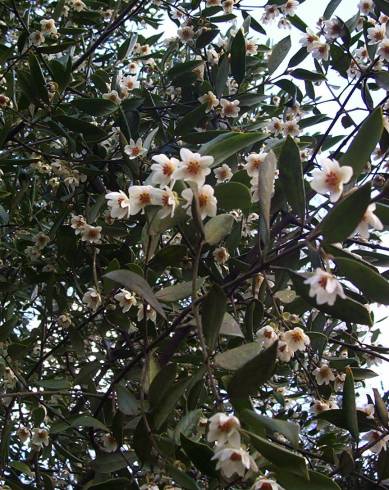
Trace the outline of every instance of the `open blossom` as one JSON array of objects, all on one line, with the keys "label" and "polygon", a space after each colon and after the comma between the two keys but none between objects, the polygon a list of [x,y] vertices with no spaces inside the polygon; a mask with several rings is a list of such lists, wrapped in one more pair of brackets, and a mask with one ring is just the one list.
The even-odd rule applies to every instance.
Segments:
[{"label": "open blossom", "polygon": [[227,478],[237,475],[241,477],[249,470],[258,471],[258,469],[253,459],[247,451],[241,448],[231,448],[224,448],[217,451],[212,458],[212,460],[217,460],[216,469],[221,471],[222,475]]},{"label": "open blossom", "polygon": [[278,335],[270,325],[268,325],[258,330],[257,334],[257,338],[260,343],[266,348],[270,347],[278,338]]},{"label": "open blossom", "polygon": [[299,5],[299,4],[298,0],[287,0],[281,7],[281,11],[285,14],[291,16],[293,16],[296,12],[296,10]]},{"label": "open blossom", "polygon": [[283,490],[283,488],[274,480],[268,479],[270,478],[260,477],[254,484],[252,488],[252,490]]},{"label": "open blossom", "polygon": [[300,128],[298,124],[296,119],[290,119],[283,124],[283,128],[282,129],[285,136],[290,136],[294,137],[298,136],[299,132],[300,132]]},{"label": "open blossom", "polygon": [[345,300],[346,296],[341,285],[334,275],[318,267],[313,275],[305,280],[304,283],[310,285],[309,296],[312,297],[316,297],[316,301],[319,305],[327,303],[331,306],[336,302],[337,295]]},{"label": "open blossom", "polygon": [[249,55],[256,55],[258,52],[258,48],[254,40],[246,40],[245,43],[246,54]]},{"label": "open blossom", "polygon": [[233,12],[233,8],[235,3],[235,0],[224,0],[222,4],[223,9],[226,14],[230,14]]},{"label": "open blossom", "polygon": [[23,426],[20,426],[17,431],[16,433],[21,442],[23,443],[27,442],[30,437],[30,430],[27,428]]},{"label": "open blossom", "polygon": [[150,180],[153,185],[158,185],[163,186],[167,185],[172,181],[172,177],[174,172],[178,167],[180,163],[178,159],[174,158],[170,158],[163,154],[155,155],[151,159],[157,163],[151,164],[151,173]]},{"label": "open blossom", "polygon": [[[156,322],[157,317],[157,313],[148,303],[146,306],[146,319],[154,323]],[[138,322],[140,322],[144,317],[144,309],[145,309],[143,304],[140,304],[138,308],[137,317]]]},{"label": "open blossom", "polygon": [[373,203],[368,206],[368,207],[363,216],[361,221],[353,232],[353,236],[357,234],[364,240],[368,240],[369,236],[369,226],[377,230],[382,231],[384,227],[382,222],[380,220],[374,213],[377,204]]},{"label": "open blossom", "polygon": [[379,56],[386,61],[389,61],[389,38],[385,38],[378,46],[377,55]]},{"label": "open blossom", "polygon": [[85,3],[81,0],[72,0],[72,6],[76,12],[80,12],[86,9],[87,7]]},{"label": "open blossom", "polygon": [[33,44],[35,46],[40,46],[45,40],[45,38],[42,32],[40,31],[35,31],[31,33],[29,37],[31,44]]},{"label": "open blossom", "polygon": [[330,194],[330,202],[337,202],[343,191],[343,185],[351,180],[353,173],[352,167],[344,165],[345,166],[340,166],[336,160],[332,160],[328,158],[324,158],[321,162],[321,169],[315,169],[312,173],[313,178],[310,184],[313,190],[314,190],[320,194]]},{"label": "open blossom", "polygon": [[207,49],[207,60],[210,65],[217,65],[219,61],[219,55],[215,49]]},{"label": "open blossom", "polygon": [[219,445],[227,445],[231,447],[239,448],[241,439],[239,431],[240,427],[240,423],[237,417],[223,413],[217,413],[209,419],[209,425],[207,437],[208,442],[215,442]]},{"label": "open blossom", "polygon": [[45,429],[37,428],[32,429],[31,445],[38,449],[42,449],[44,446],[48,446],[49,442],[49,434],[47,430]]},{"label": "open blossom", "polygon": [[311,412],[316,415],[321,413],[330,409],[330,404],[324,401],[320,400],[315,400],[311,406]]},{"label": "open blossom", "polygon": [[230,101],[226,99],[222,98],[220,101],[220,104],[222,108],[221,115],[222,117],[226,117],[235,118],[239,116],[240,108],[239,106],[240,102],[239,100]]},{"label": "open blossom", "polygon": [[59,326],[65,328],[69,328],[72,324],[72,320],[71,316],[67,313],[63,313],[65,314],[61,314],[57,319],[57,322]]},{"label": "open blossom", "polygon": [[303,38],[300,39],[300,44],[304,47],[306,47],[307,51],[310,52],[314,49],[314,43],[319,41],[320,40],[319,36],[314,33],[308,28],[307,27],[306,32],[306,33]]},{"label": "open blossom", "polygon": [[231,169],[227,164],[223,164],[223,165],[217,168],[213,171],[218,183],[226,182],[230,180],[233,175]]},{"label": "open blossom", "polygon": [[101,296],[98,291],[94,288],[88,288],[87,292],[83,295],[82,302],[86,304],[91,310],[96,311],[101,304],[102,302]]},{"label": "open blossom", "polygon": [[294,352],[291,350],[286,342],[281,340],[278,344],[277,349],[277,357],[280,361],[285,362],[289,362],[294,356]]},{"label": "open blossom", "polygon": [[207,104],[206,111],[206,113],[210,112],[213,108],[216,108],[219,104],[219,100],[216,96],[212,91],[208,91],[207,93],[202,95],[198,99],[201,104]]},{"label": "open blossom", "polygon": [[367,30],[368,44],[371,45],[376,44],[384,40],[386,36],[386,24],[378,24],[373,27],[368,28]]},{"label": "open blossom", "polygon": [[375,430],[371,430],[362,437],[362,440],[367,441],[367,443],[372,444],[370,443],[376,442],[369,450],[374,453],[378,454],[383,450],[387,450],[387,444],[389,440],[389,435],[385,435],[385,436],[380,432]]},{"label": "open blossom", "polygon": [[186,43],[187,43],[193,40],[195,33],[193,27],[188,25],[184,25],[179,29],[177,30],[177,34],[180,40]]},{"label": "open blossom", "polygon": [[180,155],[181,161],[178,167],[175,171],[172,176],[175,179],[195,183],[199,186],[203,185],[205,181],[205,177],[210,174],[211,171],[210,166],[214,163],[214,158],[211,156],[203,156],[198,153],[194,153],[187,149],[184,148],[180,150]]},{"label": "open blossom", "polygon": [[40,21],[41,28],[41,32],[46,35],[55,35],[57,34],[57,30],[54,19],[45,19]]},{"label": "open blossom", "polygon": [[120,104],[121,100],[121,99],[117,91],[116,90],[112,90],[102,95],[103,99],[108,100],[116,104]]},{"label": "open blossom", "polygon": [[344,31],[342,23],[336,18],[333,19],[325,20],[323,24],[324,24],[324,33],[326,38],[330,40],[334,40],[341,36],[342,35]]},{"label": "open blossom", "polygon": [[134,76],[126,76],[121,80],[120,87],[122,89],[124,89],[124,93],[139,88],[140,84]]},{"label": "open blossom", "polygon": [[103,448],[102,446],[103,451],[110,453],[112,453],[116,451],[118,447],[118,444],[114,436],[110,433],[107,433],[102,436],[102,440]]},{"label": "open blossom", "polygon": [[207,7],[216,6],[222,6],[222,0],[207,0]]},{"label": "open blossom", "polygon": [[130,215],[136,215],[141,211],[143,212],[146,206],[156,204],[155,200],[154,187],[147,185],[142,186],[131,186],[128,191],[129,195],[130,207]]},{"label": "open blossom", "polygon": [[258,170],[260,166],[265,160],[267,156],[267,153],[261,152],[263,153],[250,153],[245,159],[247,163],[245,164],[244,168],[250,177],[254,177],[258,176]]},{"label": "open blossom", "polygon": [[[209,185],[204,185],[198,189],[198,199],[199,209],[201,220],[208,216],[211,217],[216,216],[217,210],[217,201],[214,195],[214,189]],[[184,207],[187,208],[187,213],[190,217],[192,214],[191,207],[193,199],[193,193],[192,189],[187,188],[181,194],[183,198],[187,201]]]},{"label": "open blossom", "polygon": [[147,153],[147,149],[143,147],[142,139],[138,138],[136,142],[131,138],[130,140],[130,144],[125,146],[124,148],[124,152],[128,155],[130,159],[134,159],[141,156],[146,153]]},{"label": "open blossom", "polygon": [[34,236],[33,240],[37,248],[42,249],[50,242],[50,237],[44,233],[43,232],[39,232]]},{"label": "open blossom", "polygon": [[267,126],[267,130],[275,136],[278,136],[283,130],[284,125],[282,121],[278,118],[276,117],[272,117],[271,120]]},{"label": "open blossom", "polygon": [[295,327],[295,328],[284,333],[281,340],[287,344],[288,348],[291,352],[301,351],[305,351],[307,346],[310,345],[310,339],[300,327]]},{"label": "open blossom", "polygon": [[125,289],[121,289],[114,297],[115,300],[118,301],[119,305],[122,309],[122,312],[125,313],[129,311],[131,307],[137,304],[137,301],[134,295],[130,292]]},{"label": "open blossom", "polygon": [[311,53],[313,57],[314,58],[318,60],[323,60],[327,61],[329,59],[330,51],[330,47],[328,43],[318,41],[314,41],[312,45]]},{"label": "open blossom", "polygon": [[133,76],[134,76],[137,74],[138,68],[138,63],[135,61],[130,61],[127,66],[128,73]]},{"label": "open blossom", "polygon": [[176,207],[178,203],[178,197],[176,193],[172,189],[167,186],[162,189],[154,189],[153,194],[153,204],[160,206],[162,207],[158,212],[158,218],[162,219],[169,216],[173,218]]},{"label": "open blossom", "polygon": [[86,241],[90,243],[100,244],[101,242],[101,235],[102,227],[100,226],[94,226],[87,224],[82,228],[81,233],[81,239],[82,241]]},{"label": "open blossom", "polygon": [[124,192],[120,190],[119,192],[111,192],[106,194],[105,197],[107,200],[107,205],[110,209],[110,215],[112,218],[119,219],[128,218],[130,215],[130,200],[128,196]]},{"label": "open blossom", "polygon": [[230,255],[225,247],[218,247],[213,251],[213,255],[214,259],[218,264],[222,265],[226,263],[230,257]]},{"label": "open blossom", "polygon": [[334,381],[336,377],[334,373],[330,367],[326,364],[322,364],[321,366],[316,368],[313,372],[314,377],[315,376],[317,384],[320,385],[327,385],[332,381]]},{"label": "open blossom", "polygon": [[361,14],[368,15],[374,8],[373,0],[360,0],[358,4],[358,8],[359,8]]}]

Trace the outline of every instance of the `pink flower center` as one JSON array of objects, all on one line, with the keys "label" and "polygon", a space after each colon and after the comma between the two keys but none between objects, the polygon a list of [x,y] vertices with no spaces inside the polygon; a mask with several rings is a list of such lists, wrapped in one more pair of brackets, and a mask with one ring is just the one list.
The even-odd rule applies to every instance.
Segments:
[{"label": "pink flower center", "polygon": [[140,194],[138,198],[139,199],[139,203],[143,205],[146,205],[151,203],[151,197],[149,193],[148,192],[144,192]]},{"label": "pink flower center", "polygon": [[201,168],[201,167],[198,161],[192,160],[194,161],[190,161],[187,165],[187,171],[190,175],[194,176],[198,174],[200,172]]},{"label": "pink flower center", "polygon": [[329,171],[326,175],[325,181],[328,186],[333,189],[337,188],[339,185],[340,181],[338,173],[337,173],[333,171]]}]

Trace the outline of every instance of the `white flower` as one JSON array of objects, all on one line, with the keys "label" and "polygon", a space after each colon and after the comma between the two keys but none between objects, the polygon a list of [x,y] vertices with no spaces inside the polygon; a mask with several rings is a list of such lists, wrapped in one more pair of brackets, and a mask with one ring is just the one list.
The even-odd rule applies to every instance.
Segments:
[{"label": "white flower", "polygon": [[219,55],[215,49],[209,48],[207,50],[207,60],[210,65],[217,65],[219,61]]},{"label": "white flower", "polygon": [[291,25],[290,21],[286,18],[285,17],[281,17],[281,18],[278,22],[277,27],[281,29],[291,29]]},{"label": "white flower", "polygon": [[65,314],[61,314],[57,319],[57,322],[59,326],[65,328],[69,328],[72,324],[72,320],[71,316],[67,313],[63,313]]},{"label": "white flower", "polygon": [[264,477],[260,477],[254,484],[252,488],[252,490],[283,490],[283,488],[275,481]]},{"label": "white flower", "polygon": [[329,44],[325,43],[326,42],[315,41],[312,45],[311,53],[314,59],[323,60],[327,61],[329,58],[330,52],[330,48]]},{"label": "white flower", "polygon": [[172,180],[172,176],[174,172],[178,167],[180,163],[178,159],[174,158],[170,158],[163,154],[153,155],[152,160],[157,162],[151,165],[151,173],[150,180],[153,185],[157,185],[164,186],[169,184]]},{"label": "white flower", "polygon": [[345,300],[346,296],[341,285],[334,275],[318,267],[313,275],[305,280],[304,283],[310,285],[309,296],[312,297],[316,297],[316,301],[318,305],[328,303],[331,307],[335,302],[338,295]]},{"label": "white flower", "polygon": [[40,31],[35,31],[31,33],[29,37],[31,44],[33,44],[35,46],[40,46],[45,40],[45,38],[42,32]]},{"label": "white flower", "polygon": [[332,370],[328,365],[328,364],[325,363],[318,367],[313,371],[313,375],[315,376],[317,384],[320,385],[328,385],[331,381],[335,381],[336,376]]},{"label": "white flower", "polygon": [[162,219],[169,216],[173,218],[176,207],[178,203],[178,198],[176,193],[171,189],[167,185],[162,189],[153,189],[153,204],[157,205],[162,207],[162,209],[158,211],[158,218]]},{"label": "white flower", "polygon": [[42,232],[38,232],[34,237],[33,240],[35,244],[35,246],[39,249],[43,249],[50,241],[50,237]]},{"label": "white flower", "polygon": [[209,419],[209,425],[207,437],[208,442],[216,442],[218,446],[221,445],[227,445],[232,447],[239,448],[241,439],[239,431],[240,427],[240,423],[237,417],[223,413],[217,413]]},{"label": "white flower", "polygon": [[314,47],[314,43],[320,40],[319,36],[317,35],[312,31],[308,28],[307,27],[306,32],[306,33],[303,38],[300,39],[300,44],[304,47],[306,47],[308,53],[312,51]]},{"label": "white flower", "polygon": [[230,14],[233,12],[233,8],[235,3],[235,0],[224,0],[222,4],[223,9],[226,14]]},{"label": "white flower", "polygon": [[287,2],[281,6],[281,11],[285,14],[291,16],[293,16],[294,15],[299,4],[298,0],[287,0]]},{"label": "white flower", "polygon": [[278,136],[283,130],[284,123],[278,118],[276,117],[272,117],[271,120],[267,126],[267,130],[275,136]]},{"label": "white flower", "polygon": [[86,241],[90,243],[100,244],[101,242],[101,235],[102,227],[100,226],[94,226],[87,224],[82,228],[81,233],[81,239],[82,241]]},{"label": "white flower", "polygon": [[137,74],[138,68],[138,63],[136,61],[132,61],[128,63],[127,68],[128,71],[130,75],[135,76]]},{"label": "white flower", "polygon": [[389,440],[389,435],[385,435],[385,437],[381,432],[374,430],[372,430],[365,434],[361,439],[366,441],[370,444],[376,441],[376,444],[371,447],[370,451],[376,454],[379,454],[383,449],[387,451],[387,443]]},{"label": "white flower", "polygon": [[145,185],[143,186],[131,186],[128,191],[130,203],[130,214],[135,215],[142,211],[143,213],[145,206],[156,204],[154,197],[155,188],[149,185]]},{"label": "white flower", "polygon": [[81,0],[72,0],[72,5],[75,11],[80,12],[86,9],[86,4]]},{"label": "white flower", "polygon": [[31,444],[38,449],[40,449],[49,444],[49,434],[47,430],[46,429],[34,428],[32,431]]},{"label": "white flower", "polygon": [[382,41],[381,41],[378,47],[377,54],[379,56],[386,61],[389,61],[389,39],[387,38],[386,38]]},{"label": "white flower", "polygon": [[205,177],[210,174],[211,171],[210,166],[214,163],[214,158],[211,156],[202,156],[198,153],[192,153],[189,149],[181,148],[180,153],[181,161],[178,168],[175,171],[172,176],[175,179],[195,183],[199,186],[203,185],[205,181]]},{"label": "white flower", "polygon": [[227,182],[232,178],[233,174],[230,167],[226,164],[223,164],[223,165],[213,170],[215,176],[217,180],[217,183]]},{"label": "white flower", "polygon": [[210,112],[211,110],[219,105],[219,100],[216,96],[212,91],[208,91],[207,93],[202,95],[198,99],[201,104],[207,104],[206,113]]},{"label": "white flower", "polygon": [[122,89],[124,89],[124,93],[127,94],[128,92],[133,90],[139,88],[140,84],[134,76],[126,76],[121,80],[120,87]]},{"label": "white flower", "polygon": [[249,55],[255,55],[258,53],[258,49],[256,44],[255,41],[251,40],[246,40],[245,43],[246,54]]},{"label": "white flower", "polygon": [[384,40],[386,36],[386,24],[378,24],[373,27],[368,28],[367,31],[367,36],[369,40],[368,43],[370,45],[376,44]]},{"label": "white flower", "polygon": [[146,153],[147,153],[147,149],[143,147],[142,139],[138,138],[136,142],[131,138],[130,140],[130,144],[125,146],[124,148],[124,152],[128,155],[130,159],[134,159],[141,156]]},{"label": "white flower", "polygon": [[102,441],[103,445],[102,449],[106,452],[110,453],[115,452],[118,448],[118,444],[116,440],[112,434],[110,433],[105,433],[102,437]]},{"label": "white flower", "polygon": [[284,122],[283,127],[283,132],[285,136],[290,136],[294,137],[298,136],[299,132],[300,132],[300,128],[296,119],[291,119]]},{"label": "white flower", "polygon": [[262,20],[266,23],[272,20],[273,20],[280,15],[280,11],[278,10],[277,6],[273,5],[266,5],[265,8],[265,12],[262,17]]},{"label": "white flower", "polygon": [[372,11],[374,7],[373,0],[360,0],[358,4],[358,7],[361,13],[365,15],[367,15]]},{"label": "white flower", "polygon": [[229,260],[230,256],[230,255],[225,247],[218,247],[213,251],[213,255],[215,262],[222,265],[224,264]]},{"label": "white flower", "polygon": [[57,34],[57,30],[54,19],[45,19],[40,21],[41,29],[42,33],[46,35],[55,35]]},{"label": "white flower", "polygon": [[294,355],[294,353],[289,347],[287,343],[281,340],[278,344],[277,349],[277,356],[280,361],[285,362],[289,362]]},{"label": "white flower", "polygon": [[125,313],[129,311],[131,307],[137,304],[137,301],[135,297],[132,293],[125,289],[120,289],[120,292],[115,295],[114,299],[119,302],[119,306],[122,308],[122,312]]},{"label": "white flower", "polygon": [[324,26],[324,33],[326,38],[330,40],[334,40],[341,36],[343,33],[343,27],[339,20],[336,18],[332,19],[326,20],[323,22]]},{"label": "white flower", "polygon": [[384,227],[382,222],[380,220],[374,213],[377,204],[373,203],[368,206],[368,207],[363,216],[361,221],[353,233],[352,236],[359,234],[360,237],[365,240],[368,240],[369,236],[369,226],[377,230],[382,231]]},{"label": "white flower", "polygon": [[137,54],[138,54],[141,56],[147,56],[151,54],[151,46],[150,48],[149,44],[139,45],[138,43],[136,50]]},{"label": "white flower", "polygon": [[365,405],[361,407],[357,407],[357,410],[362,412],[365,413],[368,419],[374,419],[375,409],[375,408],[374,404],[365,404]]},{"label": "white flower", "polygon": [[21,442],[23,443],[27,442],[30,437],[30,433],[29,429],[23,426],[20,426],[17,431],[16,433]]},{"label": "white flower", "polygon": [[188,25],[184,25],[179,29],[177,30],[177,34],[180,40],[184,42],[185,43],[187,43],[193,40],[195,33],[193,27]]},{"label": "white flower", "polygon": [[349,166],[340,166],[336,160],[332,160],[328,158],[323,158],[321,161],[322,170],[316,169],[312,172],[313,180],[309,183],[313,190],[314,190],[320,194],[330,194],[330,202],[337,202],[343,191],[343,184],[347,183],[350,181],[353,174],[353,169]]},{"label": "white flower", "polygon": [[239,100],[230,101],[226,99],[222,98],[220,101],[220,104],[222,108],[221,115],[222,117],[226,117],[235,118],[239,116],[240,108],[239,106],[240,102]]},{"label": "white flower", "polygon": [[102,95],[103,99],[108,100],[114,103],[119,104],[120,104],[121,100],[121,99],[117,91],[116,90],[112,90],[109,92],[105,93]]},{"label": "white flower", "polygon": [[253,459],[248,452],[243,449],[228,448],[224,448],[217,451],[212,458],[212,460],[217,460],[216,469],[221,471],[222,475],[227,478],[229,478],[236,474],[242,478],[247,470],[258,471],[258,469]]},{"label": "white flower", "polygon": [[[148,304],[147,303],[146,310],[146,319],[154,323],[156,322],[157,314],[157,312]],[[138,308],[137,317],[138,322],[140,322],[144,317],[144,305],[140,304]]]},{"label": "white flower", "polygon": [[260,343],[266,348],[270,347],[278,338],[278,335],[270,325],[267,325],[260,329],[257,333],[257,338]]},{"label": "white flower", "polygon": [[[208,216],[211,217],[216,216],[217,210],[217,201],[214,195],[214,189],[209,185],[204,185],[198,189],[198,199],[199,209],[201,220]],[[192,215],[191,206],[193,198],[193,193],[192,189],[187,188],[182,192],[182,196],[187,202],[184,206],[184,208],[187,208],[187,213],[190,217]]]},{"label": "white flower", "polygon": [[307,346],[310,345],[310,339],[300,327],[295,327],[295,328],[284,333],[281,340],[287,344],[289,350],[293,353],[297,351],[305,351]]},{"label": "white flower", "polygon": [[96,311],[101,304],[102,302],[101,296],[98,291],[94,288],[88,288],[87,292],[83,295],[82,302],[86,304],[91,310]]},{"label": "white flower", "polygon": [[321,413],[330,409],[330,407],[329,403],[326,402],[321,400],[315,400],[311,406],[311,409],[312,413],[316,414],[316,415]]},{"label": "white flower", "polygon": [[112,218],[119,219],[128,218],[130,215],[130,200],[128,196],[124,192],[120,190],[119,192],[111,192],[106,194],[105,197],[107,200],[107,205],[110,209],[110,215]]},{"label": "white flower", "polygon": [[267,153],[266,153],[260,152],[262,153],[250,153],[245,159],[247,163],[243,166],[249,176],[252,177],[257,177],[258,175],[258,171],[259,167],[265,160],[267,156]]}]

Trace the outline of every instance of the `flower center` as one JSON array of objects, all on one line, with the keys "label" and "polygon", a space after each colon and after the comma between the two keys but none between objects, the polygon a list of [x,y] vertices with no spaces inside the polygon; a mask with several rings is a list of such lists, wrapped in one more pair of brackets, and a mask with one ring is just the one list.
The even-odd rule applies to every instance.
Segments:
[{"label": "flower center", "polygon": [[326,276],[322,276],[318,282],[318,284],[319,284],[321,288],[325,289],[328,281],[328,278]]},{"label": "flower center", "polygon": [[331,171],[326,174],[325,182],[329,187],[334,189],[338,187],[339,185],[340,180],[338,175],[336,172],[332,171]]},{"label": "flower center", "polygon": [[134,147],[132,148],[131,149],[131,154],[135,156],[139,155],[141,151],[139,147]]},{"label": "flower center", "polygon": [[230,419],[223,423],[219,423],[218,428],[221,432],[228,432],[232,427],[233,429],[234,424],[233,420]]},{"label": "flower center", "polygon": [[230,457],[230,460],[233,461],[241,461],[242,459],[242,458],[241,454],[234,452],[233,452]]},{"label": "flower center", "polygon": [[173,167],[170,162],[163,165],[162,170],[163,174],[167,176],[171,176],[173,172]]},{"label": "flower center", "polygon": [[202,208],[206,206],[208,201],[208,196],[204,194],[200,194],[199,197],[199,204],[200,208]]},{"label": "flower center", "polygon": [[144,192],[140,194],[138,199],[141,204],[144,205],[150,204],[151,200],[151,197],[149,193],[148,192]]},{"label": "flower center", "polygon": [[266,482],[262,484],[260,488],[262,489],[260,490],[273,490],[273,488],[271,484],[267,482]]},{"label": "flower center", "polygon": [[300,332],[293,332],[292,337],[293,342],[297,343],[301,341],[302,341],[302,336]]},{"label": "flower center", "polygon": [[201,168],[199,162],[197,161],[190,161],[187,165],[187,172],[191,175],[197,175],[199,172]]}]

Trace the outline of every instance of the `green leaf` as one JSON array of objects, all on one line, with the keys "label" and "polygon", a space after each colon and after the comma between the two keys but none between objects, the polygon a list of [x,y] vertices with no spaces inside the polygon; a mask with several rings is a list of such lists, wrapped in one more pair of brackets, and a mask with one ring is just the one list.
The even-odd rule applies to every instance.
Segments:
[{"label": "green leaf", "polygon": [[327,476],[317,472],[311,471],[308,472],[309,480],[302,478],[288,472],[282,471],[277,472],[276,477],[277,482],[286,490],[342,490],[335,481]]},{"label": "green leaf", "polygon": [[[174,302],[186,298],[192,294],[192,282],[190,281],[178,283],[174,285],[163,288],[156,292],[156,296],[157,300],[167,303]],[[204,284],[205,278],[198,278],[196,282],[196,291]]]},{"label": "green leaf", "polygon": [[49,390],[64,390],[68,389],[71,385],[70,381],[68,379],[64,378],[51,378],[53,379],[39,380],[41,381],[34,383],[38,386],[42,387]]},{"label": "green leaf", "polygon": [[328,4],[325,10],[323,15],[323,19],[326,20],[330,19],[337,8],[340,4],[342,0],[331,0]]},{"label": "green leaf", "polygon": [[116,385],[116,390],[118,401],[118,407],[121,412],[126,415],[134,416],[138,414],[139,410],[139,405],[138,401],[130,390],[125,387],[121,385]]},{"label": "green leaf", "polygon": [[215,478],[217,477],[217,473],[215,467],[216,465],[212,458],[214,454],[210,447],[206,445],[192,440],[188,438],[181,434],[181,445],[183,449],[194,465],[200,472],[210,477]]},{"label": "green leaf", "polygon": [[80,119],[63,115],[60,115],[55,117],[60,123],[68,129],[74,132],[84,134],[85,138],[91,141],[97,141],[106,138],[107,136],[106,132],[100,127],[92,124]]},{"label": "green leaf", "polygon": [[232,398],[245,398],[246,396],[256,394],[259,387],[268,381],[273,375],[275,367],[277,355],[277,341],[271,347],[259,353],[259,355],[246,363],[234,373],[228,385],[228,392]]},{"label": "green leaf", "polygon": [[289,35],[278,42],[273,48],[271,52],[270,56],[268,60],[268,69],[269,75],[273,74],[281,64],[287,55],[291,47],[291,39]]},{"label": "green leaf", "polygon": [[327,215],[319,226],[319,231],[323,234],[324,242],[329,244],[341,242],[350,236],[354,231],[360,222],[370,202],[371,185],[368,183],[351,193],[335,205]]},{"label": "green leaf", "polygon": [[304,69],[298,68],[290,72],[290,75],[295,78],[302,80],[306,80],[314,82],[315,81],[320,81],[325,79],[325,77],[323,74],[306,70]]},{"label": "green leaf", "polygon": [[299,425],[295,423],[284,420],[268,417],[250,410],[244,410],[239,416],[241,421],[242,421],[250,427],[250,430],[256,433],[256,428],[260,429],[261,433],[263,428],[272,433],[276,432],[282,434],[292,443],[293,447],[297,449],[299,445]]},{"label": "green leaf", "polygon": [[183,245],[173,245],[169,246],[166,246],[158,251],[150,262],[149,264],[151,268],[156,269],[164,269],[170,266],[176,266],[182,262],[187,253],[187,248]]},{"label": "green leaf", "polygon": [[318,305],[315,300],[315,299],[309,296],[309,286],[304,283],[304,277],[292,271],[288,271],[293,281],[294,288],[299,296],[301,296],[307,303],[320,311],[338,319],[349,322],[371,326],[373,323],[371,315],[364,305],[355,301],[350,298],[344,299],[338,297],[333,306],[329,306],[328,304]]},{"label": "green leaf", "polygon": [[214,349],[219,333],[227,306],[227,299],[222,289],[216,283],[208,293],[202,304],[201,313],[201,319],[205,338],[210,352]]},{"label": "green leaf", "polygon": [[232,215],[228,214],[223,214],[213,217],[204,225],[205,240],[210,246],[216,245],[228,235],[231,233],[232,228],[235,221]]},{"label": "green leaf", "polygon": [[353,374],[350,368],[346,368],[346,376],[343,389],[342,409],[346,421],[347,427],[350,432],[355,439],[358,439],[359,435],[358,421],[356,408],[355,391]]},{"label": "green leaf", "polygon": [[360,381],[361,380],[370,379],[378,376],[378,374],[372,370],[358,367],[350,367],[351,371],[354,378],[354,380]]},{"label": "green leaf", "polygon": [[299,148],[293,139],[289,135],[282,147],[278,163],[280,174],[280,179],[282,188],[291,207],[294,212],[303,218],[305,214],[306,205],[305,200],[305,189]]},{"label": "green leaf", "polygon": [[239,85],[241,84],[245,77],[246,69],[246,50],[244,34],[240,28],[232,41],[231,48],[231,71],[233,76]]},{"label": "green leaf", "polygon": [[170,386],[170,388],[160,402],[160,404],[154,409],[152,414],[153,420],[153,425],[158,432],[167,419],[173,412],[175,407],[180,399],[184,394],[189,385],[192,381],[191,377],[184,379],[180,380],[173,385]]},{"label": "green leaf", "polygon": [[201,155],[210,155],[214,157],[213,167],[224,162],[231,156],[265,139],[267,137],[261,132],[253,132],[241,133],[232,131],[221,135],[201,146],[200,151]]},{"label": "green leaf", "polygon": [[140,296],[155,310],[164,318],[166,318],[165,313],[162,307],[158,301],[151,288],[147,281],[138,274],[127,270],[116,270],[108,273],[103,276],[104,277],[111,280],[116,282],[125,287],[126,289],[134,291]]},{"label": "green leaf", "polygon": [[383,129],[383,119],[382,110],[379,106],[369,115],[363,123],[346,152],[341,159],[341,165],[350,165],[353,169],[353,178],[356,179],[365,167],[371,155],[380,139]]},{"label": "green leaf", "polygon": [[102,422],[95,418],[91,416],[87,415],[79,415],[77,416],[68,418],[66,421],[59,421],[52,424],[50,430],[51,433],[55,434],[63,432],[71,428],[84,427],[102,430],[105,432],[109,432],[109,429]]},{"label": "green leaf", "polygon": [[204,62],[201,60],[196,60],[194,61],[190,61],[182,63],[175,64],[166,74],[167,78],[168,78],[173,81],[174,80],[179,77],[189,72],[193,72],[191,71],[196,68],[201,64]]},{"label": "green leaf", "polygon": [[37,58],[34,54],[30,53],[28,58],[31,75],[30,83],[33,85],[36,92],[39,98],[48,104],[49,100],[46,84],[43,74],[41,66]]},{"label": "green leaf", "polygon": [[215,363],[217,366],[227,370],[235,371],[241,368],[248,362],[256,357],[260,353],[262,349],[261,345],[257,342],[249,342],[251,343],[244,344],[238,347],[219,353],[215,357]]},{"label": "green leaf", "polygon": [[116,478],[104,481],[104,482],[93,484],[90,486],[88,486],[88,490],[116,490],[119,488],[122,490],[126,490],[131,488],[131,483],[128,478]]},{"label": "green leaf", "polygon": [[167,474],[172,477],[174,481],[184,489],[189,490],[200,490],[200,488],[197,484],[196,481],[187,474],[169,463],[166,467]]},{"label": "green leaf", "polygon": [[378,417],[384,426],[387,427],[389,422],[388,411],[385,403],[381,396],[376,388],[373,388],[374,395],[375,401],[375,413]]},{"label": "green leaf", "polygon": [[335,261],[339,269],[339,273],[343,275],[361,290],[372,302],[376,302],[387,305],[389,304],[389,282],[380,274],[367,265],[365,265],[360,261],[350,259],[341,257],[337,257]]},{"label": "green leaf", "polygon": [[226,84],[230,70],[230,62],[228,56],[224,55],[220,59],[217,71],[215,83],[215,92],[218,98],[223,94]]},{"label": "green leaf", "polygon": [[282,468],[283,471],[287,471],[304,479],[308,480],[308,469],[304,457],[264,438],[255,434],[248,432],[247,434],[250,438],[252,444],[260,453],[260,454],[277,467]]},{"label": "green leaf", "polygon": [[178,123],[176,127],[176,135],[183,135],[193,130],[200,120],[204,118],[207,108],[207,104],[202,104],[197,107],[193,110],[185,114],[185,115]]},{"label": "green leaf", "polygon": [[273,193],[274,183],[277,167],[277,161],[274,152],[270,151],[267,155],[263,163],[259,167],[258,191],[259,197],[260,215],[261,221],[260,232],[263,242],[267,245],[270,235],[270,220],[271,200]]},{"label": "green leaf", "polygon": [[92,116],[99,116],[108,115],[113,113],[120,107],[112,101],[100,98],[80,98],[73,101],[72,100],[72,104],[82,111]]},{"label": "green leaf", "polygon": [[223,183],[216,185],[214,193],[218,203],[218,207],[226,211],[230,211],[234,209],[239,209],[246,213],[250,210],[251,202],[251,197],[249,189],[244,185],[238,182],[229,182],[227,183]]},{"label": "green leaf", "polygon": [[378,9],[386,15],[389,15],[389,2],[386,0],[373,0]]},{"label": "green leaf", "polygon": [[244,338],[244,336],[240,327],[238,323],[233,317],[233,316],[228,313],[227,312],[224,316],[222,324],[220,330],[220,335],[228,336],[233,337],[237,337]]},{"label": "green leaf", "polygon": [[[99,452],[95,460],[91,462],[92,468],[99,473],[105,474],[109,474],[120,470],[128,465],[128,457],[132,457],[129,455],[132,453],[128,452],[114,453],[110,454]],[[118,488],[122,488],[121,486]]]}]

